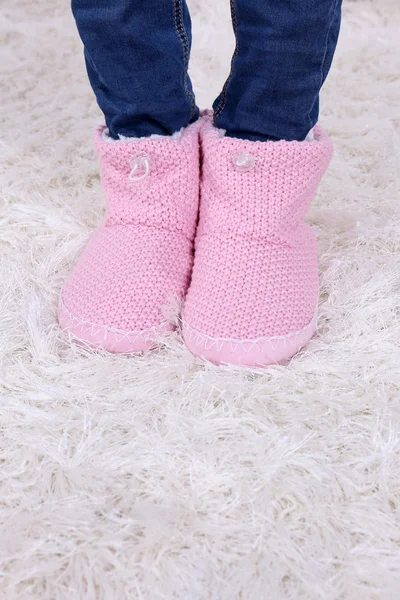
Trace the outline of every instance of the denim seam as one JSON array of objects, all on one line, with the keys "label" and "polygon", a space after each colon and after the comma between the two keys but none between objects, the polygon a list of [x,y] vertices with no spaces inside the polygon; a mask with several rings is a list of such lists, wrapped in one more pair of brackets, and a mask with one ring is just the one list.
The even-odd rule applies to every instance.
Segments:
[{"label": "denim seam", "polygon": [[214,120],[221,115],[226,106],[227,96],[227,90],[233,76],[233,72],[234,64],[239,53],[238,27],[237,14],[235,3],[235,0],[230,0],[231,11],[232,17],[232,21],[236,42],[235,50],[232,59],[231,64],[231,68],[230,73],[227,79],[223,88],[220,101],[214,113]]},{"label": "denim seam", "polygon": [[194,94],[189,90],[187,82],[188,78],[189,54],[189,43],[184,24],[183,15],[182,0],[173,0],[174,18],[174,26],[182,45],[184,56],[184,85],[185,93],[191,103],[190,120],[194,116],[196,109],[196,104]]},{"label": "denim seam", "polygon": [[100,74],[96,66],[86,47],[84,47],[84,58],[88,60],[89,63],[90,61],[90,65],[93,70],[99,78],[100,80]]},{"label": "denim seam", "polygon": [[[323,85],[324,79],[324,67],[326,59],[328,48],[328,44],[329,36],[334,22],[336,11],[340,0],[336,0],[332,5],[331,14],[331,18],[329,26],[326,34],[325,41],[325,47],[320,67],[320,83],[318,93],[318,95]],[[309,123],[310,130],[314,125],[310,115],[312,107],[307,115]]]}]

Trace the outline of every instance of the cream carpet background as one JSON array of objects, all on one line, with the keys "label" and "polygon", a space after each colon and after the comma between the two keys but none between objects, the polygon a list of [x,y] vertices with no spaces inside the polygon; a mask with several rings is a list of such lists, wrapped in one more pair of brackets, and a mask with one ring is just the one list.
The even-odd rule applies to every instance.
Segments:
[{"label": "cream carpet background", "polygon": [[[273,367],[262,373],[212,367],[194,359],[173,334],[167,348],[138,359],[89,353],[66,343],[55,322],[58,291],[74,258],[101,217],[102,199],[90,132],[100,117],[87,82],[79,43],[66,1],[3,0],[1,8],[1,103],[0,320],[1,387],[0,416],[0,598],[8,600],[161,600],[391,600],[400,597],[400,246],[399,181],[400,109],[399,1],[347,1],[340,45],[331,76],[324,90],[322,122],[335,140],[336,156],[309,216],[320,240],[322,290],[318,337],[287,367]],[[208,105],[227,75],[233,43],[226,0],[191,0],[196,37],[192,70],[201,106]]]}]

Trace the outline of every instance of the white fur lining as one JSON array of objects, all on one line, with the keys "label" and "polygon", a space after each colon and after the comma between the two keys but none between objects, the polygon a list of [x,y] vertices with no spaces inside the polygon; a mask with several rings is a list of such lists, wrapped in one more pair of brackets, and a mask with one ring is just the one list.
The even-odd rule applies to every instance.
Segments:
[{"label": "white fur lining", "polygon": [[152,140],[169,138],[175,140],[181,139],[183,134],[184,128],[181,129],[170,136],[164,135],[154,134],[150,136],[146,137],[129,137],[119,134],[119,138],[117,141],[109,136],[109,129],[105,128],[102,132],[102,140],[108,143],[113,143],[118,142],[127,143],[138,140],[142,140],[147,139]]},{"label": "white fur lining", "polygon": [[[309,142],[318,141],[319,138],[316,137],[314,131],[314,129],[312,129],[308,134],[305,140],[305,141]],[[218,132],[221,138],[225,137],[226,135],[226,130],[222,129],[217,129]]]}]

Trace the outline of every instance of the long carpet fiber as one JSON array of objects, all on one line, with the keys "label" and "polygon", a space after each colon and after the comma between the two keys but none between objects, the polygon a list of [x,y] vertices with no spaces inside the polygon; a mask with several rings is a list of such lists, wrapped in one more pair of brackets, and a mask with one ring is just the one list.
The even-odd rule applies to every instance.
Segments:
[{"label": "long carpet fiber", "polygon": [[[319,238],[321,294],[317,337],[289,365],[269,368],[263,372],[218,368],[193,358],[174,333],[163,349],[141,357],[116,357],[69,346],[55,320],[58,293],[73,261],[102,215],[104,204],[91,139],[92,129],[102,119],[86,80],[81,48],[67,2],[48,0],[3,0],[0,18],[1,70],[0,351],[0,598],[7,600],[318,600],[394,600],[400,595],[400,226],[399,198],[400,94],[399,1],[346,1],[341,39],[332,72],[323,93],[321,122],[334,139],[337,153],[308,216]],[[195,37],[192,74],[201,107],[209,105],[227,77],[233,44],[227,0],[191,0]]]}]

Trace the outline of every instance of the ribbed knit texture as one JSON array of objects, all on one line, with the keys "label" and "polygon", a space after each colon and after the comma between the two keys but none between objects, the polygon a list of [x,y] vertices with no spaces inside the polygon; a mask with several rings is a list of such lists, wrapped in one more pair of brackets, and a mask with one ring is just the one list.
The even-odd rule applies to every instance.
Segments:
[{"label": "ribbed knit texture", "polygon": [[184,319],[190,327],[211,337],[245,340],[284,335],[301,330],[311,322],[315,313],[318,294],[318,274],[316,240],[310,227],[304,223],[304,217],[322,176],[328,166],[332,153],[332,146],[328,137],[317,126],[314,132],[315,140],[308,142],[252,142],[224,137],[214,128],[210,118],[202,129],[201,140],[203,159],[201,190],[200,221],[196,241],[195,265],[184,309]]},{"label": "ribbed knit texture", "polygon": [[62,292],[62,304],[72,316],[82,321],[120,331],[139,332],[165,323],[164,308],[168,303],[184,297],[189,282],[193,258],[193,242],[198,212],[199,180],[199,166],[198,133],[200,121],[184,130],[179,140],[168,137],[156,139],[133,139],[129,141],[107,142],[100,127],[95,134],[95,145],[101,159],[101,179],[107,202],[107,208],[104,223],[93,235],[73,271]]}]

